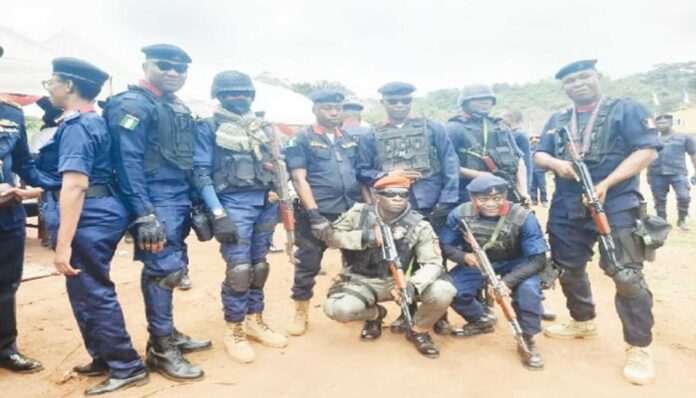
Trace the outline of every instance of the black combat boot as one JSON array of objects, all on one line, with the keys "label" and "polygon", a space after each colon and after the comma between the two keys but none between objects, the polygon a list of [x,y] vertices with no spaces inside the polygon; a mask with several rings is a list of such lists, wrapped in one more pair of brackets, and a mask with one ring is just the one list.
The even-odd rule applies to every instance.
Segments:
[{"label": "black combat boot", "polygon": [[73,369],[74,372],[80,375],[89,377],[106,375],[109,371],[108,365],[102,360],[94,360],[87,364],[74,366]]},{"label": "black combat boot", "polygon": [[159,372],[164,376],[172,380],[181,381],[197,380],[203,377],[204,372],[192,364],[184,357],[171,336],[151,336],[148,342],[149,349],[147,350],[146,363],[151,369]]},{"label": "black combat boot", "polygon": [[539,353],[535,342],[532,336],[524,334],[523,338],[528,348],[529,348],[530,354],[528,354],[518,345],[518,352],[520,356],[525,367],[532,370],[540,370],[544,368],[544,363],[543,359]]},{"label": "black combat boot", "polygon": [[485,314],[475,322],[466,323],[462,328],[452,330],[452,335],[456,337],[468,337],[479,334],[490,333],[494,332],[494,327],[496,323],[496,318],[489,315],[489,314]]},{"label": "black combat boot", "polygon": [[411,330],[406,332],[406,336],[407,340],[413,343],[418,351],[423,355],[429,358],[437,358],[439,355],[439,350],[432,340],[432,339],[428,332],[421,333],[417,333]]},{"label": "black combat boot", "polygon": [[182,353],[186,353],[206,350],[211,348],[212,344],[211,341],[207,340],[197,341],[193,340],[188,336],[182,333],[175,328],[172,334],[172,336],[175,345],[179,348]]},{"label": "black combat boot", "polygon": [[93,387],[85,390],[85,395],[90,396],[103,394],[126,389],[126,388],[143,385],[149,382],[149,373],[146,369],[141,372],[125,379],[118,379],[110,377]]},{"label": "black combat boot", "polygon": [[381,336],[382,330],[383,320],[387,313],[387,311],[384,307],[380,305],[376,305],[378,311],[378,315],[376,319],[372,320],[365,321],[364,326],[361,332],[360,339],[363,341],[373,341]]},{"label": "black combat boot", "polygon": [[449,335],[452,333],[453,329],[447,318],[447,313],[445,312],[438,320],[433,326],[434,332],[439,335]]},{"label": "black combat boot", "polygon": [[688,226],[686,221],[687,215],[683,213],[680,213],[678,217],[677,227],[681,229],[683,231],[689,231],[690,229]]},{"label": "black combat boot", "polygon": [[[390,325],[390,329],[392,333],[400,334],[406,332],[409,328],[403,313]],[[413,303],[408,306],[412,315],[416,313],[417,307],[417,303]]]}]

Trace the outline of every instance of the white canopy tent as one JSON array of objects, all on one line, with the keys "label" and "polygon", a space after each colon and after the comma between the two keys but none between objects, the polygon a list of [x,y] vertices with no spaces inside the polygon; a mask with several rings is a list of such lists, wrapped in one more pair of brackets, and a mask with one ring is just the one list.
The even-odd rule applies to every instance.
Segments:
[{"label": "white canopy tent", "polygon": [[[118,58],[104,51],[96,44],[69,31],[61,31],[41,44],[17,32],[0,26],[0,45],[4,48],[5,54],[0,60],[0,92],[35,95],[46,95],[40,82],[50,77],[52,59],[59,56],[71,56],[84,59],[103,69],[112,75],[111,82],[106,84],[100,96],[102,99],[126,89],[127,85],[136,83],[141,77],[140,61],[135,50],[129,62],[125,62],[125,57]],[[286,88],[273,85],[254,80],[254,84],[257,91],[252,110],[265,112],[265,119],[271,122],[292,125],[302,125],[311,124],[314,120],[311,110],[312,104],[308,98]],[[219,69],[198,68],[194,60],[188,82],[179,94],[180,98],[199,116],[204,117],[211,115],[216,102],[209,98],[210,88],[214,75],[218,70],[231,69],[229,65],[220,65]],[[41,116],[42,110],[33,104],[25,108],[25,113],[34,116]]]}]

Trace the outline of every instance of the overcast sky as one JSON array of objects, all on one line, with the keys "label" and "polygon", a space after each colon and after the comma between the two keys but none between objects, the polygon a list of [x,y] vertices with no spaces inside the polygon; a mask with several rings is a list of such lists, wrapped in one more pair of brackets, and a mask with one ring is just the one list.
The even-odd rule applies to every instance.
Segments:
[{"label": "overcast sky", "polygon": [[374,97],[376,87],[389,80],[405,80],[414,83],[421,92],[475,82],[526,82],[552,76],[559,67],[573,60],[590,57],[600,59],[598,67],[611,77],[619,77],[646,70],[656,63],[696,60],[696,1],[672,0],[651,1],[641,0],[535,0],[531,1],[407,0],[392,1],[272,0],[224,1],[220,0],[22,0],[2,2],[0,24],[40,41],[63,29],[82,35],[138,69],[140,60],[139,47],[157,42],[168,42],[183,47],[194,59],[190,74],[209,75],[223,69],[237,69],[255,75],[263,71],[294,81],[339,80],[363,97]]}]

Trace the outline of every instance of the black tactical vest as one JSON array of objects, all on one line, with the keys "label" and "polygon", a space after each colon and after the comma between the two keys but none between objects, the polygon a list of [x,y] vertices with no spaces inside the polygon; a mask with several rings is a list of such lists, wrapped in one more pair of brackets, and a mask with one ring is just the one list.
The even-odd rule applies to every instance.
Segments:
[{"label": "black tactical vest", "polygon": [[[590,146],[588,152],[584,154],[583,159],[588,166],[602,163],[606,157],[615,147],[627,152],[628,149],[624,141],[618,136],[614,137],[614,142],[611,141],[611,122],[614,109],[620,99],[605,99],[600,105],[594,125],[591,133]],[[560,137],[556,133],[556,157],[566,160],[570,160],[570,157]],[[564,127],[569,128],[572,115],[572,108],[560,114],[557,123],[557,128]],[[578,125],[577,133],[579,137],[583,137],[584,133],[585,125]],[[582,138],[580,138],[580,141],[576,142],[578,149],[582,151]]]},{"label": "black tactical vest", "polygon": [[[216,135],[216,143],[214,147],[212,177],[216,192],[223,193],[256,190],[271,189],[274,182],[274,176],[269,167],[271,163],[271,156],[267,145],[254,142],[249,136],[245,128],[223,118],[216,117],[205,120]],[[228,144],[223,147],[219,138],[223,133]],[[264,124],[259,124],[262,129]]]},{"label": "black tactical vest", "polygon": [[[414,257],[414,247],[416,243],[415,226],[423,220],[423,216],[413,210],[409,206],[400,217],[396,219],[389,225],[394,236],[397,252],[401,261],[405,273]],[[390,273],[388,267],[382,263],[382,257],[381,248],[371,248],[363,250],[342,250],[343,256],[347,265],[351,267],[351,272],[368,277],[387,277]],[[360,229],[374,229],[376,223],[375,206],[366,204],[363,209],[360,222]],[[414,264],[413,271],[418,267]]]},{"label": "black tactical vest", "polygon": [[519,231],[523,224],[526,218],[531,212],[518,204],[512,204],[510,210],[503,220],[496,241],[489,243],[500,219],[494,220],[481,217],[475,213],[473,203],[467,202],[460,207],[459,216],[467,221],[477,241],[482,248],[487,244],[486,253],[491,261],[501,261],[512,260],[518,258],[523,254],[519,238],[520,234]]},{"label": "black tactical vest", "polygon": [[181,170],[190,170],[193,166],[193,157],[195,149],[195,122],[189,109],[183,104],[179,102],[173,103],[166,101],[156,96],[146,89],[136,86],[130,86],[128,89],[142,93],[155,104],[157,111],[156,119],[158,128],[158,139],[156,145],[146,145],[144,159],[144,170],[146,174],[152,174],[156,172],[165,160]]},{"label": "black tactical vest", "polygon": [[431,143],[430,133],[425,119],[419,118],[409,119],[401,128],[385,124],[375,128],[375,138],[378,155],[381,161],[383,170],[387,171],[401,169],[414,170],[420,172],[426,178],[440,172],[441,166],[436,149]]},{"label": "black tactical vest", "polygon": [[450,119],[450,121],[460,123],[463,129],[463,133],[466,146],[455,148],[459,158],[462,167],[483,171],[489,170],[480,157],[484,155],[490,156],[498,168],[514,176],[517,172],[519,159],[519,155],[514,148],[511,143],[513,139],[510,131],[500,125],[500,119],[486,118],[489,128],[487,146],[483,149],[483,143],[479,137],[483,137],[483,129],[482,122],[473,119],[465,120],[458,116]]}]

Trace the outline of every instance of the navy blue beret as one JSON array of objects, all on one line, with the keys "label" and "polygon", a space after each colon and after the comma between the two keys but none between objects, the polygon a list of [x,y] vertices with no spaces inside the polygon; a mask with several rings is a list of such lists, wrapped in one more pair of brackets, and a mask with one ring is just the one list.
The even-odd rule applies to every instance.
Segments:
[{"label": "navy blue beret", "polygon": [[53,74],[57,74],[68,78],[81,80],[101,87],[108,78],[110,76],[106,72],[93,65],[88,62],[76,58],[66,57],[55,58],[52,62],[53,68]]},{"label": "navy blue beret", "polygon": [[144,47],[140,50],[146,55],[146,59],[155,59],[181,63],[190,63],[193,61],[186,52],[180,48],[176,46],[168,44],[156,44]]},{"label": "navy blue beret", "polygon": [[509,185],[507,181],[499,176],[488,175],[474,178],[466,187],[470,194],[475,195],[483,195],[497,193],[507,192]]},{"label": "navy blue beret", "polygon": [[560,80],[569,74],[584,70],[595,69],[596,59],[588,59],[586,60],[581,60],[573,62],[563,67],[556,73],[555,78]]},{"label": "navy blue beret", "polygon": [[403,82],[390,82],[378,88],[378,92],[384,95],[407,95],[412,93],[416,90],[415,86],[409,83]]},{"label": "navy blue beret", "polygon": [[310,95],[310,99],[316,104],[325,103],[340,103],[344,100],[345,96],[341,93],[335,90],[321,89],[314,92]]},{"label": "navy blue beret", "polygon": [[364,107],[361,103],[356,100],[352,99],[354,100],[348,100],[343,103],[342,108],[345,110],[354,110],[361,111],[365,108]]}]

